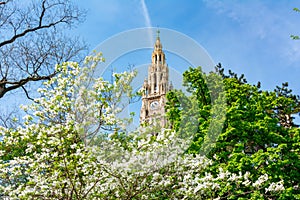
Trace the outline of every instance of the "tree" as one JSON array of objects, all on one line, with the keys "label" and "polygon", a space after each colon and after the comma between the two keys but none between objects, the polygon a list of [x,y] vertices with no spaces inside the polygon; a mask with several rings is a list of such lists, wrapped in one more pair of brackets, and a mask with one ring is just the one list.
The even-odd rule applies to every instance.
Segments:
[{"label": "tree", "polygon": [[[290,35],[290,37],[294,40],[299,40],[300,38],[298,35]],[[292,9],[296,12],[300,12],[300,9],[298,8],[297,8]]]},{"label": "tree", "polygon": [[276,92],[277,102],[276,110],[277,117],[281,126],[286,127],[284,128],[298,127],[298,125],[294,124],[293,119],[296,118],[291,115],[295,114],[299,114],[300,110],[300,99],[299,95],[296,95],[292,94],[292,90],[288,88],[288,83],[286,82],[284,83],[283,83],[281,87],[277,86],[276,85],[276,89],[274,89],[275,94]]},{"label": "tree", "polygon": [[[8,128],[0,127],[0,133],[3,138],[0,144],[0,197],[6,196],[12,199],[198,199],[217,198],[219,193],[223,191],[222,183],[233,185],[248,185],[250,173],[233,173],[220,169],[218,173],[204,173],[213,162],[202,155],[184,154],[180,145],[185,143],[176,132],[169,130],[163,130],[156,136],[143,132],[143,128],[132,133],[124,134],[121,124],[125,122],[115,116],[122,108],[121,97],[131,98],[135,95],[129,85],[136,72],[126,72],[119,74],[114,74],[115,80],[111,83],[101,78],[94,78],[92,75],[96,66],[102,59],[101,54],[95,57],[91,56],[87,58],[85,68],[74,62],[63,63],[56,66],[56,75],[44,83],[45,87],[38,90],[42,95],[31,105],[24,108],[28,113],[22,126],[15,128]],[[89,134],[96,132],[100,136],[107,131],[107,126],[112,127],[112,132],[106,137],[102,137],[95,143],[88,143],[93,137]],[[262,175],[256,180],[254,188],[260,188],[266,181],[266,175]],[[270,183],[269,187],[276,185],[269,191],[274,192],[282,189],[282,183]]]},{"label": "tree", "polygon": [[84,15],[82,11],[69,0],[45,0],[28,2],[21,1],[5,0],[0,3],[0,30],[1,34],[0,41],[0,99],[9,92],[19,88],[23,89],[27,97],[30,98],[28,91],[28,84],[43,80],[48,80],[56,74],[54,67],[56,63],[61,63],[70,59],[77,60],[83,58],[80,54],[86,47],[76,38],[71,38],[64,35],[63,31],[71,28],[83,20]]},{"label": "tree", "polygon": [[[229,75],[225,74],[221,64],[217,65],[215,73],[204,74],[201,70],[201,68],[191,69],[184,73],[185,84],[189,86],[189,90],[193,92],[199,106],[198,112],[200,113],[198,130],[190,147],[188,152],[194,154],[198,154],[205,144],[205,138],[208,132],[209,127],[214,117],[210,104],[213,95],[207,86],[213,82],[216,73],[222,78],[222,80],[226,96],[226,119],[223,126],[223,129],[215,145],[209,153],[208,158],[213,159],[214,163],[207,171],[213,174],[218,173],[220,167],[233,173],[240,172],[244,174],[250,171],[251,177],[249,178],[254,183],[253,179],[266,175],[265,183],[260,188],[255,188],[256,184],[240,185],[221,183],[223,190],[218,193],[220,199],[226,199],[230,198],[235,199],[239,198],[256,199],[295,199],[299,198],[299,181],[300,177],[298,171],[300,166],[299,157],[300,131],[294,123],[291,114],[299,114],[299,97],[292,94],[292,91],[288,89],[286,82],[282,87],[278,87],[272,92],[260,90],[260,83],[253,85],[248,84],[245,78],[229,71]],[[281,183],[284,189],[275,193],[268,190],[271,188],[265,185],[272,183]],[[183,116],[177,117],[180,121]],[[221,87],[217,83],[215,87]]]},{"label": "tree", "polygon": [[19,109],[13,109],[15,110],[10,110],[10,111],[6,113],[2,112],[0,116],[0,126],[6,127],[7,128],[11,128],[15,127],[15,129],[18,125],[22,125],[18,122],[20,121]]}]

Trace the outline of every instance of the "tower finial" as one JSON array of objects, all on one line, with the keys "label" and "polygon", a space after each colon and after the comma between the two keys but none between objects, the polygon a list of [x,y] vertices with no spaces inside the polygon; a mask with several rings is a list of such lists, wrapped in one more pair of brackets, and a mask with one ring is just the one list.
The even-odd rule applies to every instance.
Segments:
[{"label": "tower finial", "polygon": [[159,38],[160,31],[158,27],[157,34],[157,38]]}]

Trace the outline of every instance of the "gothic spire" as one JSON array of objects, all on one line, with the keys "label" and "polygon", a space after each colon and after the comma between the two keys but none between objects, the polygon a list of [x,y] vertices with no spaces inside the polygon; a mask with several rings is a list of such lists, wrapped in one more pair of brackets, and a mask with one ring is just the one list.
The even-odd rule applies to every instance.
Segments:
[{"label": "gothic spire", "polygon": [[162,49],[162,45],[160,41],[160,35],[159,37],[160,32],[158,28],[157,33],[157,34],[155,46],[155,50],[161,50]]}]

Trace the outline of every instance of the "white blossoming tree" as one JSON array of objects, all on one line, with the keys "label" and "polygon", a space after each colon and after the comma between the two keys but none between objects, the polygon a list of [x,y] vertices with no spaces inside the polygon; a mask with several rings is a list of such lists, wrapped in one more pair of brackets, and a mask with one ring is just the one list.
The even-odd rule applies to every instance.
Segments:
[{"label": "white blossoming tree", "polygon": [[128,99],[134,97],[130,83],[136,74],[135,72],[126,72],[119,74],[114,74],[114,82],[109,82],[101,78],[93,78],[95,69],[103,59],[101,53],[94,56],[87,57],[85,67],[80,67],[78,63],[68,62],[56,66],[57,75],[50,80],[44,83],[44,88],[38,89],[42,97],[35,100],[35,104],[23,108],[28,114],[24,119],[23,125],[16,129],[0,128],[0,132],[2,136],[0,151],[0,196],[12,199],[197,199],[218,198],[218,191],[222,190],[223,184],[255,188],[266,187],[266,191],[271,192],[283,190],[282,182],[274,183],[265,186],[268,175],[261,176],[253,183],[249,173],[243,174],[233,174],[220,168],[217,177],[203,171],[213,162],[201,155],[183,154],[182,148],[186,145],[184,140],[177,137],[176,133],[169,130],[163,130],[156,136],[144,133],[142,129],[131,133],[125,133],[127,119],[120,119],[116,116],[121,111]]}]

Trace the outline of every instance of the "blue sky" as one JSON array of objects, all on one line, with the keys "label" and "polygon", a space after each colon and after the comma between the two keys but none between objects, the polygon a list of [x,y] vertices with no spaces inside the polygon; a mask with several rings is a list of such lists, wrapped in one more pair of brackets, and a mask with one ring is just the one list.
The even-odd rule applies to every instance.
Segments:
[{"label": "blue sky", "polygon": [[[166,0],[160,1],[158,0],[144,1],[144,8],[142,0],[112,0],[108,1],[100,0],[85,0],[78,3],[80,6],[88,11],[86,21],[75,30],[75,34],[79,35],[85,39],[92,49],[105,40],[110,37],[121,32],[132,29],[151,26],[172,29],[185,34],[196,41],[205,48],[216,64],[221,63],[227,69],[231,69],[239,74],[244,73],[249,82],[253,84],[261,80],[263,89],[272,89],[283,82],[289,82],[291,87],[295,93],[300,94],[300,79],[298,78],[300,73],[300,41],[294,41],[289,38],[291,34],[300,34],[300,14],[293,11],[293,7],[300,7],[300,1],[276,0],[247,0],[239,1],[199,0]],[[146,9],[148,12],[148,19],[147,16]],[[149,61],[151,55],[149,52]]]},{"label": "blue sky", "polygon": [[[85,0],[76,2],[80,7],[87,10],[86,20],[76,28],[72,30],[72,34],[82,37],[88,43],[91,51],[100,44],[115,35],[129,30],[151,26],[170,29],[184,34],[198,43],[207,51],[215,63],[222,63],[226,70],[230,69],[239,74],[244,73],[249,83],[255,84],[260,80],[264,89],[272,90],[283,82],[288,82],[295,94],[300,94],[300,42],[289,39],[291,34],[300,34],[300,13],[294,12],[293,7],[300,7],[300,2],[295,0],[242,0],[238,1],[230,0],[135,0]],[[151,49],[120,58],[114,65],[126,69],[126,65],[131,64],[138,65],[151,62]],[[177,63],[182,69],[186,69],[189,65],[166,51],[167,63],[172,64]],[[4,105],[15,100],[13,95],[7,95],[0,103]],[[161,33],[161,39],[164,46],[167,36]],[[104,57],[108,53],[103,50]],[[19,102],[15,102],[17,107]]]}]

